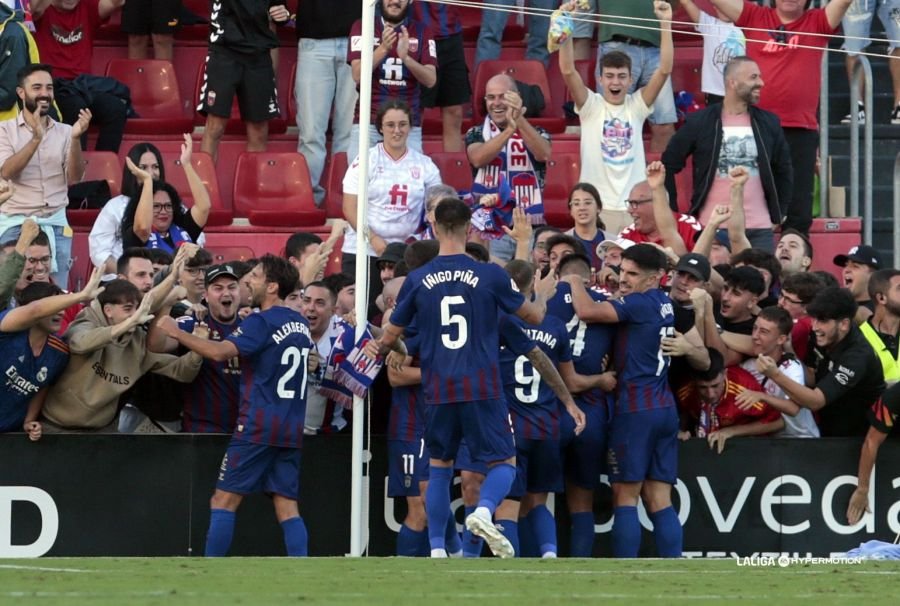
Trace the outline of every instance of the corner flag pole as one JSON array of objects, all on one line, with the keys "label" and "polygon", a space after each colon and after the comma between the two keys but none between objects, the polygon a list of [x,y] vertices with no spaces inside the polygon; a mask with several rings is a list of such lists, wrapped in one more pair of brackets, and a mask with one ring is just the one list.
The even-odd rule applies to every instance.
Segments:
[{"label": "corner flag pole", "polygon": [[[359,93],[359,185],[357,201],[357,227],[355,280],[356,341],[360,339],[367,325],[369,249],[367,217],[367,206],[369,165],[369,135],[373,65],[375,0],[362,0],[361,64]],[[368,501],[364,487],[364,438],[365,402],[358,396],[353,397],[351,493],[351,518],[350,557],[360,557],[364,549],[364,535],[368,535],[368,518],[363,506]]]}]

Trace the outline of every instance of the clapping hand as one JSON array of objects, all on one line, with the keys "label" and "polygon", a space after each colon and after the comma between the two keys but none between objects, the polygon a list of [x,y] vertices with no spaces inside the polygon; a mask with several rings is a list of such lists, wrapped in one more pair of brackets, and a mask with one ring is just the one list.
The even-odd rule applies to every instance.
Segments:
[{"label": "clapping hand", "polygon": [[72,127],[71,135],[72,139],[79,139],[88,129],[93,115],[89,109],[81,109],[78,118]]}]

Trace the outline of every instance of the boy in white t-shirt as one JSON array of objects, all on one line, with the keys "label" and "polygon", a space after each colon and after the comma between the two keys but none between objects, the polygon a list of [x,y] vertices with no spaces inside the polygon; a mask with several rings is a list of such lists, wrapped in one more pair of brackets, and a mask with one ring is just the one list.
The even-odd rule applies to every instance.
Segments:
[{"label": "boy in white t-shirt", "polygon": [[[644,179],[645,159],[642,135],[644,122],[652,111],[653,104],[672,70],[674,53],[671,30],[672,8],[667,1],[654,0],[654,12],[660,21],[661,35],[659,67],[646,86],[628,95],[632,79],[630,58],[622,52],[609,52],[601,58],[599,84],[603,91],[602,95],[587,88],[575,68],[573,45],[571,36],[561,44],[559,52],[559,67],[581,120],[581,170],[580,181],[590,183],[599,189],[602,205],[601,216],[607,228],[607,233],[616,234],[631,222],[627,209],[625,198],[634,186]],[[572,12],[575,8],[575,2],[568,2],[560,7],[563,11]]]},{"label": "boy in white t-shirt", "polygon": [[793,355],[785,355],[784,346],[790,337],[793,326],[793,321],[788,311],[776,306],[763,308],[755,321],[752,334],[753,351],[757,358],[749,358],[741,366],[753,375],[761,384],[765,392],[744,391],[735,398],[741,409],[750,407],[760,400],[781,411],[785,424],[784,429],[775,437],[816,438],[821,436],[811,410],[799,406],[788,398],[784,391],[773,381],[768,379],[762,371],[763,366],[777,365],[781,372],[799,384],[804,384],[804,367]]},{"label": "boy in white t-shirt", "polygon": [[702,10],[691,0],[679,0],[691,20],[696,24],[695,29],[703,35],[703,61],[701,75],[701,91],[706,94],[706,105],[722,101],[724,94],[724,70],[729,60],[734,57],[744,55],[746,47],[745,37],[741,29],[735,26],[729,18],[716,7],[714,16]]}]

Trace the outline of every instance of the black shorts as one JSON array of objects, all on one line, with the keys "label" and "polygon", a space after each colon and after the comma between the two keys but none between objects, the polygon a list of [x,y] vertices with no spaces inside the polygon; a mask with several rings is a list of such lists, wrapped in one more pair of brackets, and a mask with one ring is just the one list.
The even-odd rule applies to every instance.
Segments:
[{"label": "black shorts", "polygon": [[127,34],[138,35],[161,34],[174,34],[179,24],[179,18],[182,4],[181,0],[128,0],[122,9],[121,24],[121,31]]},{"label": "black shorts", "polygon": [[445,107],[459,105],[469,102],[471,95],[471,89],[469,79],[469,72],[466,62],[464,51],[462,34],[457,34],[452,36],[436,40],[436,49],[438,62],[437,73],[437,81],[434,87],[429,89],[423,88],[421,95],[421,100],[423,107]]},{"label": "black shorts", "polygon": [[233,99],[237,95],[241,118],[247,122],[262,122],[280,117],[277,95],[275,76],[270,55],[268,51],[255,55],[244,55],[216,49],[210,51],[206,60],[206,69],[203,83],[201,87],[197,111],[203,115],[210,114],[225,118],[230,117]]}]

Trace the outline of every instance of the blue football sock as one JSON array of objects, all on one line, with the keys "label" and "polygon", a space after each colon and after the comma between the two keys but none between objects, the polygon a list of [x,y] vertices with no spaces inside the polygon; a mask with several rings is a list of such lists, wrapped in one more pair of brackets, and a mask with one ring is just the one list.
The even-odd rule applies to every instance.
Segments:
[{"label": "blue football sock", "polygon": [[641,529],[636,506],[614,507],[614,519],[612,531],[612,542],[613,556],[619,558],[634,558],[638,556],[641,539]]},{"label": "blue football sock", "polygon": [[308,554],[308,535],[306,526],[302,518],[298,516],[284,520],[281,525],[288,557],[306,557]]},{"label": "blue football sock", "polygon": [[457,554],[463,551],[462,542],[456,524],[456,519],[452,511],[451,511],[448,517],[445,534],[445,543],[447,554]]},{"label": "blue football sock", "polygon": [[417,531],[413,530],[405,524],[402,524],[397,539],[397,556],[416,557],[422,554],[423,545],[427,545],[427,530]]},{"label": "blue football sock", "polygon": [[540,552],[535,537],[530,517],[520,517],[518,530],[519,538],[520,551],[516,553],[516,557],[526,557],[531,558],[540,557]]},{"label": "blue football sock", "polygon": [[497,520],[496,525],[503,535],[512,544],[515,555],[519,556],[519,548],[520,550],[518,531],[518,521],[504,519],[502,520]]},{"label": "blue football sock", "polygon": [[571,520],[570,533],[570,557],[592,557],[594,544],[595,535],[594,516],[593,512],[577,512],[570,515]]},{"label": "blue football sock", "polygon": [[653,531],[659,557],[681,557],[683,544],[683,530],[678,516],[673,507],[670,506],[649,515],[654,525]]},{"label": "blue football sock", "polygon": [[227,555],[233,536],[236,513],[232,511],[221,509],[211,509],[210,522],[205,549],[205,556],[210,557],[221,557]]},{"label": "blue football sock", "polygon": [[[483,539],[474,534],[467,528],[463,531],[462,539],[463,553],[465,558],[475,558],[480,557],[483,549]],[[467,516],[474,512],[476,506],[465,506],[465,515]]]},{"label": "blue football sock", "polygon": [[480,495],[480,499],[478,503],[478,507],[486,507],[492,514],[507,495],[516,477],[516,467],[507,463],[501,463],[490,468],[481,487]]},{"label": "blue football sock", "polygon": [[529,512],[528,516],[539,550],[541,556],[547,552],[557,553],[557,540],[555,520],[553,516],[545,505],[541,505],[534,508]]},{"label": "blue football sock", "polygon": [[428,523],[428,535],[431,549],[445,549],[445,534],[447,523],[447,518],[450,513],[450,488],[454,472],[452,467],[440,467],[432,465],[430,469],[428,487],[426,493],[426,508]]}]

